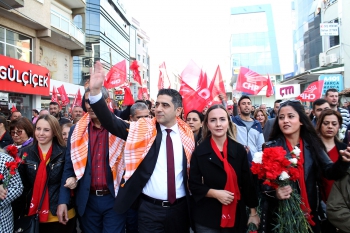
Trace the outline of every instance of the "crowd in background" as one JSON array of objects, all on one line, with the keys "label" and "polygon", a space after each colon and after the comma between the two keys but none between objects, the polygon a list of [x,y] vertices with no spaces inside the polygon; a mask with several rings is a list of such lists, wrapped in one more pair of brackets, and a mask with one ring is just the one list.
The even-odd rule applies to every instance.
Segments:
[{"label": "crowd in background", "polygon": [[[5,163],[14,160],[5,153],[10,145],[18,147],[18,157],[27,154],[24,163],[19,166],[18,171],[6,189],[0,184],[0,232],[12,232],[14,219],[35,214],[42,196],[44,201],[39,215],[41,232],[98,232],[189,232],[189,226],[196,232],[246,232],[247,223],[253,223],[260,227],[260,232],[271,232],[275,222],[274,216],[279,205],[277,200],[288,199],[293,190],[303,193],[310,212],[313,232],[350,232],[349,215],[350,154],[347,147],[350,131],[349,105],[345,101],[340,108],[338,90],[328,89],[324,98],[315,101],[310,108],[295,100],[276,100],[269,109],[265,104],[254,106],[249,96],[243,96],[226,102],[222,96],[223,105],[208,106],[201,112],[193,109],[184,115],[181,98],[177,91],[170,89],[160,89],[155,103],[145,100],[139,100],[124,109],[108,109],[109,97],[97,74],[92,74],[90,86],[85,93],[82,106],[74,106],[66,119],[57,102],[50,102],[49,109],[33,110],[33,119],[22,117],[20,111],[14,110],[7,120],[0,115],[0,146],[3,150],[0,155],[0,174],[6,174]],[[283,146],[288,152],[295,146],[303,147],[305,176],[299,182],[299,186],[290,185],[272,190],[262,184],[251,174],[250,167],[255,152],[260,152],[266,147]],[[169,151],[174,151],[172,171],[169,167]],[[174,181],[175,190],[170,190],[169,186]],[[231,220],[222,220],[225,215],[230,216]],[[169,173],[175,173],[175,177],[168,177]]]}]

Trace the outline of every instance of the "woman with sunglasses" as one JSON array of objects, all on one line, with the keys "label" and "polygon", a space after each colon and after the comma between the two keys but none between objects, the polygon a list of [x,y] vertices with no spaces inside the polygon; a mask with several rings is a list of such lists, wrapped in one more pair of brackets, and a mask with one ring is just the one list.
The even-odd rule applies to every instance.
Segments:
[{"label": "woman with sunglasses", "polygon": [[[21,150],[25,147],[32,145],[33,141],[33,134],[34,130],[32,122],[25,117],[21,117],[21,118],[14,120],[10,123],[10,134],[12,137],[13,141],[13,145],[17,147],[20,153]],[[4,149],[6,152],[6,147]]]},{"label": "woman with sunglasses", "polygon": [[262,231],[271,232],[274,227],[275,219],[279,213],[277,211],[280,202],[277,200],[282,200],[289,199],[292,192],[298,192],[304,204],[301,207],[314,233],[319,233],[321,230],[319,217],[324,216],[320,203],[321,201],[319,188],[322,183],[322,177],[329,179],[339,179],[343,177],[350,164],[350,152],[346,150],[341,150],[339,159],[334,164],[330,159],[325,150],[322,142],[308,117],[305,113],[303,105],[298,101],[287,101],[281,104],[270,137],[271,141],[265,144],[266,147],[283,147],[287,152],[287,157],[296,145],[301,151],[300,156],[301,164],[298,168],[300,175],[299,179],[287,186],[279,187],[275,190],[267,186],[262,186],[263,197],[262,204]]},{"label": "woman with sunglasses", "polygon": [[[43,195],[44,197],[39,215],[39,232],[45,232],[55,233],[64,232],[71,233],[75,232],[76,223],[75,216],[75,211],[73,207],[73,203],[70,204],[69,209],[64,217],[66,221],[66,225],[61,224],[56,213],[57,212],[59,193],[61,185],[61,180],[64,167],[66,146],[62,137],[61,128],[57,119],[51,115],[44,115],[39,117],[35,125],[35,137],[34,144],[23,149],[21,153],[27,153],[27,157],[25,163],[20,166],[19,171],[24,186],[24,190],[19,202],[15,203],[23,208],[20,216],[26,215],[30,216],[37,213],[39,203]],[[47,181],[48,178],[47,188],[44,188]]]},{"label": "woman with sunglasses", "polygon": [[[235,126],[232,122],[226,109],[221,105],[213,105],[208,110],[202,126],[203,134],[202,142],[196,148],[191,159],[191,166],[189,178],[189,187],[195,202],[193,209],[193,217],[195,224],[196,233],[212,232],[210,233],[238,233],[246,231],[247,223],[253,223],[259,225],[260,219],[255,208],[258,204],[258,199],[252,174],[249,168],[247,153],[243,145],[239,144],[236,140],[236,130]],[[249,219],[246,214],[246,205],[250,208]]]},{"label": "woman with sunglasses", "polygon": [[[335,162],[341,157],[339,151],[342,150],[346,150],[347,146],[343,143],[338,140],[337,136],[338,132],[342,125],[342,117],[339,112],[335,111],[331,109],[323,110],[317,122],[316,129],[325,147],[325,149],[330,159]],[[323,178],[322,188],[321,193],[323,202],[326,203],[333,185],[334,181]],[[330,233],[337,232],[336,228],[330,224],[328,220],[324,220],[322,224],[322,230],[325,230],[325,232]]]},{"label": "woman with sunglasses", "polygon": [[13,143],[13,139],[12,138],[7,130],[7,126],[8,126],[6,118],[0,116],[0,148],[3,148]]}]

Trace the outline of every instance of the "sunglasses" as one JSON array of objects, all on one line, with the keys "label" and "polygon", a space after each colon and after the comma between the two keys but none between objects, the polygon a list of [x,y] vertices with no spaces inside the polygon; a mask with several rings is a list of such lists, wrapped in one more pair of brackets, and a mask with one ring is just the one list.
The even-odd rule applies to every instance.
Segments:
[{"label": "sunglasses", "polygon": [[297,103],[301,105],[301,104],[300,100],[296,100],[294,99],[292,100],[287,100],[280,103],[280,108],[287,105],[289,103]]},{"label": "sunglasses", "polygon": [[19,130],[15,131],[13,129],[10,133],[12,137],[13,136],[16,134],[19,136],[21,136],[23,131],[24,130]]}]

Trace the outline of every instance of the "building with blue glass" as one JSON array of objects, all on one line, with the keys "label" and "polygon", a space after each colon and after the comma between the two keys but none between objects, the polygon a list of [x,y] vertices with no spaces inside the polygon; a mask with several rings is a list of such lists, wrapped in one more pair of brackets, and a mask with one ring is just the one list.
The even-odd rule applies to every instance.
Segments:
[{"label": "building with blue glass", "polygon": [[[252,2],[247,6],[236,6],[231,8],[231,17],[230,28],[231,32],[230,45],[230,62],[233,74],[233,84],[239,72],[239,67],[246,67],[264,76],[269,75],[274,83],[280,83],[284,73],[288,73],[293,71],[292,27],[291,14],[291,4],[285,2],[280,4],[280,1],[271,0],[265,1],[261,4],[257,4],[257,0]],[[253,103],[257,104],[266,103],[270,106],[274,99],[264,97],[265,92],[261,91],[258,96],[252,96]]]}]

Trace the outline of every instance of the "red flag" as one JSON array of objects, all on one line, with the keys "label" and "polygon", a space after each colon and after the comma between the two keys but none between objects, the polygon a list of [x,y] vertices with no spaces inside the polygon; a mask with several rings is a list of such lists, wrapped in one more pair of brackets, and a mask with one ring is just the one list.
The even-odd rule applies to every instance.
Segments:
[{"label": "red flag", "polygon": [[138,99],[141,100],[145,99],[149,99],[148,91],[147,88],[143,87],[144,88],[139,88],[138,91]]},{"label": "red flag", "polygon": [[202,112],[210,98],[210,93],[208,89],[206,88],[202,90],[198,90],[196,91],[192,89],[189,85],[182,81],[181,86],[179,92],[181,95],[183,99],[184,114],[186,117],[189,111],[196,110]]},{"label": "red flag", "polygon": [[121,85],[125,82],[127,78],[126,73],[126,60],[124,60],[120,62],[115,64],[110,70],[105,77],[104,86],[108,89],[120,86]]},{"label": "red flag", "polygon": [[67,95],[65,90],[64,85],[61,85],[61,86],[57,88],[58,92],[59,92],[61,101],[63,106],[67,105],[69,103],[69,99]]},{"label": "red flag", "polygon": [[241,66],[240,71],[236,84],[236,89],[237,91],[241,91],[252,95],[256,95],[260,92],[263,87],[267,85],[267,81],[266,77],[264,77],[249,69]]},{"label": "red flag", "polygon": [[13,104],[11,109],[11,113],[15,112],[16,111],[17,111],[15,104]]},{"label": "red flag", "polygon": [[58,101],[57,90],[55,86],[53,86],[52,94],[51,101],[51,102],[55,102],[58,103]]},{"label": "red flag", "polygon": [[158,89],[167,88],[169,89],[170,87],[171,86],[169,77],[167,73],[165,62],[163,62],[159,67],[160,72],[159,76],[158,85]]},{"label": "red flag", "polygon": [[82,104],[82,96],[80,92],[80,89],[78,89],[77,94],[76,93],[75,98],[72,104],[72,108],[75,106],[80,106],[81,108]]},{"label": "red flag", "polygon": [[273,84],[271,80],[269,75],[268,74],[267,85],[266,97],[269,97],[273,95],[273,93],[274,95]]},{"label": "red flag", "polygon": [[322,93],[324,82],[324,80],[320,80],[312,83],[306,88],[306,90],[297,97],[295,98],[303,101],[308,102],[312,102],[322,97]]},{"label": "red flag", "polygon": [[129,105],[133,105],[135,103],[133,98],[133,94],[132,96],[131,91],[129,87],[124,87],[124,96],[123,105],[125,106]]},{"label": "red flag", "polygon": [[142,87],[142,81],[141,77],[139,73],[139,66],[136,60],[134,60],[130,66],[130,71],[131,69],[133,73],[133,77],[136,82],[138,82]]},{"label": "red flag", "polygon": [[222,102],[220,98],[219,99],[219,94],[222,94],[225,98],[226,100],[226,93],[224,83],[222,77],[222,76],[219,65],[216,70],[215,74],[210,84],[209,89],[209,90],[211,94],[211,104],[222,104]]},{"label": "red flag", "polygon": [[200,68],[191,60],[182,72],[181,75],[181,80],[184,82],[194,90],[198,89],[197,88],[197,85],[202,72]]},{"label": "red flag", "polygon": [[208,88],[207,77],[207,76],[206,72],[204,72],[201,70],[200,76],[198,80],[197,86],[197,90],[201,90],[207,88]]}]

